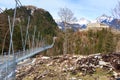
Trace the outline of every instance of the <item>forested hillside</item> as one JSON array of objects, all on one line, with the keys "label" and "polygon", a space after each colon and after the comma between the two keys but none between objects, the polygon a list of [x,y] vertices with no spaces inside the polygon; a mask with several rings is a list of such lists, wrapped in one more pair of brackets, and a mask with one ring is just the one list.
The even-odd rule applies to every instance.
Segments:
[{"label": "forested hillside", "polygon": [[[32,45],[33,36],[35,27],[36,27],[35,40],[35,44],[40,44],[36,41],[43,39],[41,40],[45,41],[45,44],[49,44],[52,43],[52,38],[53,36],[57,36],[57,38],[55,44],[53,48],[45,52],[44,54],[49,55],[58,55],[63,54],[63,45],[65,37],[65,32],[58,29],[57,25],[53,19],[49,12],[39,8],[37,8],[33,6],[23,6],[25,7],[21,7],[17,8],[17,11],[15,23],[15,27],[13,37],[13,42],[15,51],[22,50],[22,45],[21,30],[22,28],[23,39],[25,40],[26,33],[28,21],[28,17],[30,16],[30,23],[28,31],[29,33],[29,40],[27,40],[27,48],[30,48]],[[84,31],[78,31],[74,32],[73,30],[69,29],[68,29],[66,33],[67,41],[67,53],[70,54],[81,54],[85,55],[99,53],[103,53],[114,52],[120,49],[120,38],[119,34],[115,34],[116,32],[111,29],[104,29],[104,28],[101,30],[97,30],[97,31],[93,29],[94,30]],[[11,22],[12,24],[14,9],[7,9],[2,13],[0,15],[0,52],[2,52],[3,47],[4,47],[4,52],[7,52],[9,47],[9,43],[10,35],[8,19],[8,15],[10,16]],[[38,35],[40,36],[38,40]],[[44,36],[44,40],[43,38]],[[2,45],[6,45],[4,46]]]},{"label": "forested hillside", "polygon": [[[67,36],[67,54],[73,54],[84,55],[88,55],[92,54],[101,53],[105,54],[115,52],[119,52],[120,48],[120,36],[119,32],[118,35],[116,30],[116,32],[112,29],[106,28],[108,29],[104,28],[99,30],[96,30],[96,29],[85,31],[79,31],[75,32],[72,30],[71,29],[67,30],[66,34]],[[63,45],[65,37],[65,33],[61,34],[59,34],[61,35],[57,38],[56,43],[53,49],[52,50],[53,51],[52,53],[50,49],[47,54],[50,55],[51,52],[52,56],[53,54],[56,55],[63,54]]]},{"label": "forested hillside", "polygon": [[[36,27],[35,39],[38,39],[38,35],[40,36],[39,39],[40,41],[40,39],[46,40],[46,44],[48,44],[52,43],[52,37],[57,35],[58,30],[59,32],[57,25],[48,11],[45,11],[44,9],[33,7],[35,6],[25,6],[21,7],[18,7],[17,10],[15,22],[15,27],[13,37],[13,42],[15,51],[23,49],[22,48],[21,31],[22,28],[23,38],[25,41],[26,29],[27,31],[28,18],[30,15],[30,22],[28,31],[29,33],[29,42],[32,42],[32,38],[34,33],[35,27]],[[0,53],[2,50],[3,45],[5,45],[4,50],[2,51],[6,52],[8,51],[9,45],[10,33],[9,29],[8,16],[10,16],[11,23],[12,23],[14,11],[14,9],[6,9],[4,12],[0,13]],[[31,45],[30,43],[29,45],[27,41],[27,47],[30,47]],[[34,40],[36,41],[38,40]],[[43,38],[44,36],[44,39]]]}]

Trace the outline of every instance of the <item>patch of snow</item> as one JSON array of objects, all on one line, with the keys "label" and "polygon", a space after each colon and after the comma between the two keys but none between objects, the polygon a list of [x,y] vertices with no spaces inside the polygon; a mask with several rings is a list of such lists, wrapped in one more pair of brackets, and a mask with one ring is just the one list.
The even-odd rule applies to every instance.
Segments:
[{"label": "patch of snow", "polygon": [[60,26],[57,27],[60,29],[62,29],[62,27]]},{"label": "patch of snow", "polygon": [[97,22],[101,22],[105,20],[108,22],[110,22],[114,19],[110,16],[108,16],[104,14],[103,15],[97,18],[97,20],[96,18]]},{"label": "patch of snow", "polygon": [[77,22],[74,22],[74,23],[82,25],[86,25],[86,24],[90,23],[90,21],[84,18],[80,18]]}]

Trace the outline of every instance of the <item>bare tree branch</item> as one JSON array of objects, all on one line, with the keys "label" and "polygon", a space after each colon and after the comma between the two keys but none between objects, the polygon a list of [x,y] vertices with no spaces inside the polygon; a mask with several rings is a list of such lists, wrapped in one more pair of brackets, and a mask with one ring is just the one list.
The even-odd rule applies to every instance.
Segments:
[{"label": "bare tree branch", "polygon": [[115,6],[116,7],[112,9],[112,14],[114,17],[115,18],[120,19],[120,1],[117,2],[119,3]]},{"label": "bare tree branch", "polygon": [[73,13],[70,9],[66,8],[60,8],[59,12],[58,13],[59,16],[63,22],[68,23],[75,20],[74,14]]},{"label": "bare tree branch", "polygon": [[73,21],[77,20],[76,19],[74,16],[73,12],[69,9],[67,8],[60,8],[59,12],[58,13],[58,14],[61,19],[61,20],[64,24],[65,30],[64,28],[65,32],[64,40],[63,47],[63,53],[66,54],[68,53],[67,48],[68,48],[68,44],[67,35],[68,37],[67,32],[67,24],[72,22]]}]

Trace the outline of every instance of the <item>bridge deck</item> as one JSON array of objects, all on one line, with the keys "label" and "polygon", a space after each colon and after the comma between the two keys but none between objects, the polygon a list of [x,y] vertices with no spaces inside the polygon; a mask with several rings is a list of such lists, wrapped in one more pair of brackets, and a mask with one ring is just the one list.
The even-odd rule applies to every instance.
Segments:
[{"label": "bridge deck", "polygon": [[[5,80],[9,78],[16,73],[15,72],[15,71],[17,63],[19,63],[19,62],[31,57],[41,52],[53,47],[54,43],[53,41],[53,44],[46,46],[38,48],[31,49],[24,52],[19,52],[14,54],[16,54],[14,58],[13,56],[13,59],[7,61],[0,65],[0,80]],[[21,53],[23,54],[20,54]]]}]

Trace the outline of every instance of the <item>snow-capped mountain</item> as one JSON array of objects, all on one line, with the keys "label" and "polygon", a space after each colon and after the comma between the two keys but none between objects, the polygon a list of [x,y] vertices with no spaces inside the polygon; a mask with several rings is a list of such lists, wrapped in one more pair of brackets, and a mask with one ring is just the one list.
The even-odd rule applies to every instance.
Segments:
[{"label": "snow-capped mountain", "polygon": [[114,28],[119,29],[120,25],[120,20],[118,19],[116,19],[110,16],[108,16],[104,14],[103,15],[97,18],[96,21],[99,23],[103,23],[110,26],[110,27]]},{"label": "snow-capped mountain", "polygon": [[76,23],[82,25],[86,25],[92,21],[90,21],[84,18],[80,18],[79,20],[74,23]]},{"label": "snow-capped mountain", "polygon": [[[67,28],[68,27],[74,30],[75,31],[79,29],[85,29],[87,24],[91,22],[90,21],[84,18],[80,18],[79,20],[75,21],[72,22],[67,24]],[[55,20],[58,25],[59,28],[63,30],[64,30],[64,23],[60,21],[62,20],[57,19]]]},{"label": "snow-capped mountain", "polygon": [[101,16],[96,18],[97,22],[101,22],[105,20],[108,22],[110,22],[114,19],[110,16],[108,16],[104,14]]},{"label": "snow-capped mountain", "polygon": [[[102,23],[107,25],[113,28],[120,29],[120,20],[118,19],[116,19],[110,16],[108,16],[104,14],[103,15],[96,18],[95,20],[91,21],[88,20],[84,18],[81,18],[77,21],[72,22],[67,24],[69,28],[73,29],[75,31],[79,29],[85,29],[87,26],[87,24],[92,23]],[[55,20],[58,25],[59,28],[63,30],[64,30],[64,24],[65,23],[61,22],[62,21],[58,19],[56,20]]]},{"label": "snow-capped mountain", "polygon": [[[67,23],[67,28],[74,29],[72,30],[76,31],[79,29],[83,27],[79,24],[69,23]],[[64,30],[65,29],[64,24],[63,22],[57,22],[59,29]]]}]

